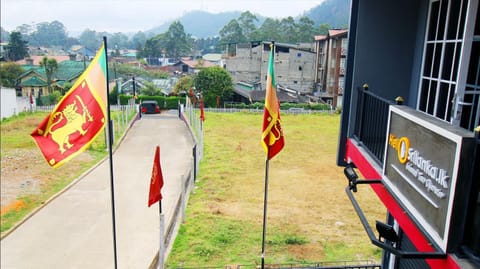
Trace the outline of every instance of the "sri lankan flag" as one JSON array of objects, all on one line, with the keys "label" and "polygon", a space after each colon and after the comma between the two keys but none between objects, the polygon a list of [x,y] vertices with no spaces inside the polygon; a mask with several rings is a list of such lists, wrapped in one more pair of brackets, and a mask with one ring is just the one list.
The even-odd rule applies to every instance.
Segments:
[{"label": "sri lankan flag", "polygon": [[284,138],[282,129],[280,123],[280,105],[276,93],[276,84],[274,78],[274,48],[272,45],[268,65],[268,70],[266,86],[266,92],[262,133],[262,145],[266,153],[269,160],[273,158],[276,154],[280,152],[284,146]]},{"label": "sri lankan flag", "polygon": [[106,56],[103,44],[93,60],[71,88],[59,102],[53,110],[40,124],[31,134],[49,165],[53,167],[58,167],[85,150],[100,133],[104,126],[106,121],[107,91],[107,75]]}]

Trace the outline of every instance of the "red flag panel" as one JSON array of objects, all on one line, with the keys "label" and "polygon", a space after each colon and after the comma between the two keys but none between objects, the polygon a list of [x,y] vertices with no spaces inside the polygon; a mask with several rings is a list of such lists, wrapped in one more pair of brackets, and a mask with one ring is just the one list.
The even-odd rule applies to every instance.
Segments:
[{"label": "red flag panel", "polygon": [[87,81],[82,81],[75,89],[71,89],[56,107],[31,134],[49,165],[53,167],[57,167],[70,159],[87,148],[104,127],[105,121],[104,113],[101,106],[92,94],[90,87]]},{"label": "red flag panel", "polygon": [[160,149],[158,145],[156,148],[155,154],[152,171],[152,174],[150,182],[149,194],[148,203],[148,207],[149,207],[162,199],[161,190],[162,186],[164,185],[162,172],[160,162]]}]

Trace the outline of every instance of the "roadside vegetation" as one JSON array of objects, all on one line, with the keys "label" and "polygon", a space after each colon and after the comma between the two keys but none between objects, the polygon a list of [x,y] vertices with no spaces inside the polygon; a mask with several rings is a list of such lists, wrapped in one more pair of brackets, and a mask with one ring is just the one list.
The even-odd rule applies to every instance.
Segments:
[{"label": "roadside vegetation", "polygon": [[[0,149],[1,167],[1,188],[2,200],[0,213],[1,219],[0,227],[2,236],[24,218],[62,190],[74,180],[100,161],[107,155],[105,134],[100,134],[87,150],[59,168],[53,169],[45,161],[30,134],[48,114],[47,112],[23,112],[16,116],[1,121]],[[135,117],[135,110],[131,110],[128,115],[123,115],[124,124],[119,124],[122,119],[121,111],[113,111],[112,115],[115,125],[115,143],[117,143],[128,127],[128,123]]]},{"label": "roadside vegetation", "polygon": [[[322,113],[306,115],[282,115],[282,127],[284,131],[286,147],[270,162],[269,180],[266,258],[266,264],[293,264],[332,261],[370,261],[379,262],[381,251],[370,243],[344,190],[347,184],[342,168],[336,166],[336,155],[340,116],[336,114]],[[167,268],[216,267],[231,265],[258,265],[261,261],[261,252],[265,164],[265,154],[260,144],[262,113],[218,113],[206,112],[204,126],[204,154],[195,188],[190,197],[186,212],[186,218],[180,229],[167,261]],[[386,211],[369,188],[358,189],[356,196],[373,223],[375,219],[384,220]]]}]

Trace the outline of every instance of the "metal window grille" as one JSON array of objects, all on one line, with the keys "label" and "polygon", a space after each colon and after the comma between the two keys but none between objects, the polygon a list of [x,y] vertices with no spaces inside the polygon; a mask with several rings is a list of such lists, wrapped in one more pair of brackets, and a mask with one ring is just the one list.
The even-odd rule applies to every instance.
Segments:
[{"label": "metal window grille", "polygon": [[475,23],[478,16],[478,1],[470,0],[431,0],[430,5],[428,23],[425,39],[425,43],[422,70],[418,100],[418,109],[443,120],[470,130],[479,124],[479,105],[480,87],[479,82],[480,54],[480,27]]}]

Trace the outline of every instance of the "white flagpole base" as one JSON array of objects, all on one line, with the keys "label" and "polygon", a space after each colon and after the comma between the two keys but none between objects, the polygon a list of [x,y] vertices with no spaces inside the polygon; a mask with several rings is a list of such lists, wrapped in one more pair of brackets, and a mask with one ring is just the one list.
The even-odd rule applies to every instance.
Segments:
[{"label": "white flagpole base", "polygon": [[162,213],[160,213],[160,219],[159,242],[159,253],[158,258],[159,256],[158,263],[158,269],[163,269],[164,267],[164,262],[165,256],[164,258],[165,253],[164,238],[165,225],[164,220],[164,214]]}]

